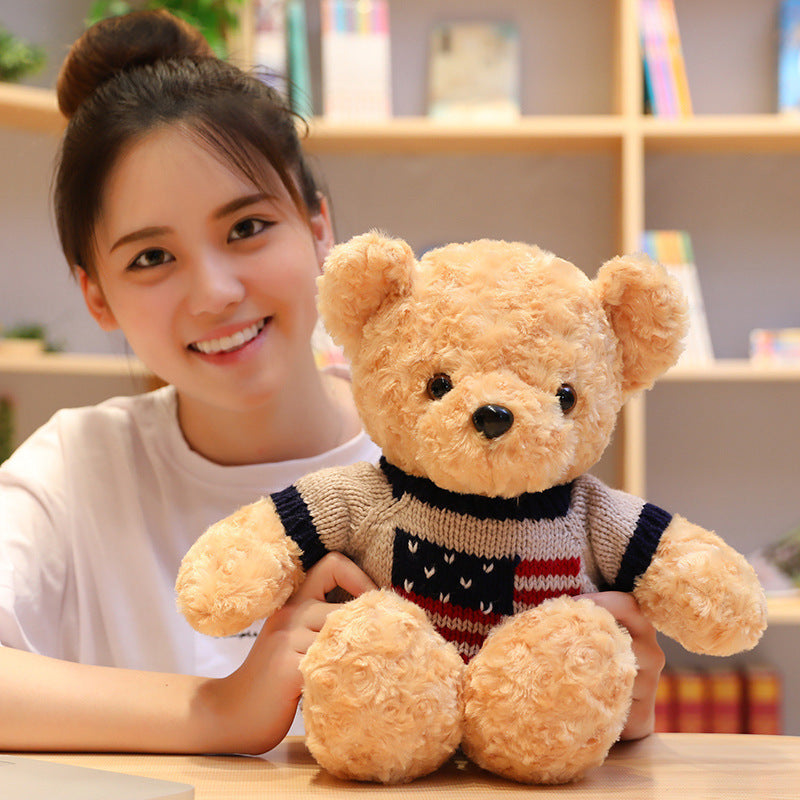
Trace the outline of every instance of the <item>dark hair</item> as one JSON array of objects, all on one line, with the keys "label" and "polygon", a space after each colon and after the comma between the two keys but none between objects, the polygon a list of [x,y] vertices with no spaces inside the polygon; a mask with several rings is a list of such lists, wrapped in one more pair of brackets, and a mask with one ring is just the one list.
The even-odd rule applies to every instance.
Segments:
[{"label": "dark hair", "polygon": [[57,79],[57,96],[60,109],[69,120],[61,145],[54,187],[55,218],[62,249],[72,270],[79,266],[94,274],[94,232],[109,174],[126,148],[159,127],[178,124],[259,187],[269,183],[267,162],[277,174],[305,218],[320,210],[320,198],[314,178],[304,158],[297,133],[297,119],[286,100],[259,78],[215,57],[207,42],[197,30],[163,10],[136,12],[104,20],[89,28],[71,47]]}]

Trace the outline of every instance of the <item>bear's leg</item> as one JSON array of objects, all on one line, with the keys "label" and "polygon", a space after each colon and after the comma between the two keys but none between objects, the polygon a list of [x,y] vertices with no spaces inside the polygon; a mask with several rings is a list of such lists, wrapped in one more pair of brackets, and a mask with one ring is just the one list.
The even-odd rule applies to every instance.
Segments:
[{"label": "bear's leg", "polygon": [[552,600],[512,618],[493,631],[466,670],[464,688],[464,752],[481,767],[514,780],[529,783],[564,783],[579,779],[590,768],[601,764],[622,730],[630,706],[636,667],[629,634],[618,626],[612,615],[588,599],[576,600],[564,597]]},{"label": "bear's leg", "polygon": [[331,613],[301,663],[304,685],[302,706],[308,748],[321,766],[339,778],[390,783],[405,782],[436,770],[456,751],[462,735],[461,686],[464,664],[456,650],[435,631],[420,608],[387,590],[370,591]]}]

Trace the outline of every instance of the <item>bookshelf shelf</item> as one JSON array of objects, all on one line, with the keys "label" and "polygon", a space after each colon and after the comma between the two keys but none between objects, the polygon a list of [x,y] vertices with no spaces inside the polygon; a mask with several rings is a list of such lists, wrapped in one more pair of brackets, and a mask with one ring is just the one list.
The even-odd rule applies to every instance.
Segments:
[{"label": "bookshelf shelf", "polygon": [[318,118],[311,122],[308,150],[318,153],[366,152],[397,153],[455,153],[474,152],[485,153],[533,150],[610,149],[617,148],[626,131],[625,121],[620,116],[523,116],[515,124],[487,124],[470,126],[433,121],[424,117],[396,117],[385,122],[348,124],[334,123]]},{"label": "bookshelf shelf", "polygon": [[687,365],[674,368],[661,378],[662,381],[677,382],[710,382],[714,381],[743,382],[800,382],[800,364],[770,365],[764,365],[754,364],[745,359],[719,359],[710,364]]},{"label": "bookshelf shelf", "polygon": [[83,377],[96,376],[115,377],[119,376],[148,377],[150,373],[136,358],[125,356],[86,354],[56,353],[47,353],[31,358],[19,358],[0,355],[0,374],[14,374],[68,376]]},{"label": "bookshelf shelf", "polygon": [[18,85],[0,82],[0,123],[2,127],[33,132],[58,133],[65,127],[65,121],[58,109],[55,94],[52,90]]},{"label": "bookshelf shelf", "polygon": [[800,595],[793,596],[776,596],[768,597],[768,624],[773,625],[796,625],[800,624]]},{"label": "bookshelf shelf", "polygon": [[[425,117],[401,116],[384,121],[352,123],[330,122],[322,118],[314,118],[309,125],[308,149],[316,153],[368,152],[399,153],[478,152],[483,153],[533,150],[614,149],[624,137],[642,141],[648,151],[718,151],[722,149],[744,152],[757,151],[800,151],[800,115],[779,114],[727,115],[702,115],[681,119],[665,119],[643,115],[526,115],[513,124],[487,124],[470,126],[433,121]],[[54,92],[49,89],[0,83],[0,127],[36,132],[59,134],[66,122],[58,110]]]},{"label": "bookshelf shelf", "polygon": [[744,152],[757,151],[761,152],[778,151],[800,152],[800,115],[756,114],[752,115],[698,115],[683,119],[666,119],[654,117],[641,117],[639,121],[641,135],[648,150],[655,151],[717,152],[721,150]]}]

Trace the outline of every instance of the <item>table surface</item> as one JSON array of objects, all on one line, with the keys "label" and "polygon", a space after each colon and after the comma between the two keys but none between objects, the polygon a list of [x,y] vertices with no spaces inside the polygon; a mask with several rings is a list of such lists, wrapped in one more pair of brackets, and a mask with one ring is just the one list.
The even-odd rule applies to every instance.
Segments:
[{"label": "table surface", "polygon": [[616,744],[605,763],[574,785],[529,787],[492,776],[457,756],[432,775],[399,787],[337,781],[314,763],[301,738],[291,737],[264,756],[189,756],[109,754],[23,754],[57,762],[159,778],[195,785],[195,800],[238,800],[309,797],[332,798],[423,798],[427,800],[490,798],[536,793],[537,798],[601,798],[655,800],[662,798],[740,800],[796,800],[800,795],[800,737],[740,735],[655,734],[643,740]]}]

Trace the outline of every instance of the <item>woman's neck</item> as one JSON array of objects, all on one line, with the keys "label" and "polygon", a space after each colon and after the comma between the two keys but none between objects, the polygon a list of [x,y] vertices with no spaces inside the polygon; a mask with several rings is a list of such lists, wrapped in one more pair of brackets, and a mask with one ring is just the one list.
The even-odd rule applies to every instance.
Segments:
[{"label": "woman's neck", "polygon": [[361,429],[352,399],[349,381],[315,372],[301,392],[294,386],[292,392],[285,392],[252,409],[233,410],[205,404],[178,394],[178,418],[184,436],[191,449],[213,462],[224,465],[240,465],[277,462],[307,458],[326,452],[353,438]]}]

